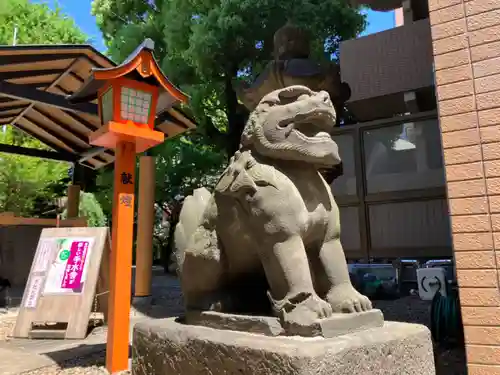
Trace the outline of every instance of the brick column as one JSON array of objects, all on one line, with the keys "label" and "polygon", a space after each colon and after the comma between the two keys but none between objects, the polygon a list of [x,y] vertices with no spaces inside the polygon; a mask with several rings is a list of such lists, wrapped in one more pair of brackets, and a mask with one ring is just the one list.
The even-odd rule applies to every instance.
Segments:
[{"label": "brick column", "polygon": [[499,287],[500,241],[500,0],[429,0],[429,4],[435,62],[437,92],[453,239],[466,343],[468,370],[468,375],[500,375],[500,291]]}]

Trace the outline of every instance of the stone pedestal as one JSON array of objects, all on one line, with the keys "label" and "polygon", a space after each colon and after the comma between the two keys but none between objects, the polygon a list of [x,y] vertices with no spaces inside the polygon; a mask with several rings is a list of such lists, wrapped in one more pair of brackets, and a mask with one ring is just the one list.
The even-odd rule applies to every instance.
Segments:
[{"label": "stone pedestal", "polygon": [[331,338],[364,330],[374,328],[378,328],[384,326],[384,320],[382,312],[377,309],[373,309],[362,313],[342,314],[337,313],[328,318],[320,320],[310,325],[305,326],[297,324],[286,324],[283,326],[279,318],[267,316],[255,316],[220,313],[212,311],[196,312],[188,312],[186,316],[181,320],[188,325],[202,326],[216,329],[225,330],[238,331],[248,333],[260,334],[268,336],[294,336],[311,337],[320,336],[326,338]]},{"label": "stone pedestal", "polygon": [[385,321],[384,327],[374,328],[333,338],[286,336],[271,337],[263,335],[180,324],[173,318],[136,324],[134,329],[132,370],[134,375],[204,375],[208,374],[245,375],[415,375],[435,375],[432,343],[429,330],[425,326]]}]

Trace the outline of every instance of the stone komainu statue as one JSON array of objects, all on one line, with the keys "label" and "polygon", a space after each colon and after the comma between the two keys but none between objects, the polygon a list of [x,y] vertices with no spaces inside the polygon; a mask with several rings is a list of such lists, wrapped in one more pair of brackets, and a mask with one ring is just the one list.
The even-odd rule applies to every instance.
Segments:
[{"label": "stone komainu statue", "polygon": [[339,211],[328,185],[318,171],[341,163],[337,146],[330,135],[336,119],[334,107],[326,91],[315,92],[304,86],[292,86],[276,90],[264,96],[251,114],[242,135],[240,148],[233,157],[211,195],[205,188],[197,189],[192,196],[186,198],[175,233],[177,264],[187,310],[213,310],[222,312],[248,314],[274,314],[286,321],[304,324],[328,317],[334,312],[360,312],[372,309],[370,301],[355,290],[350,281],[345,257],[340,240]]}]

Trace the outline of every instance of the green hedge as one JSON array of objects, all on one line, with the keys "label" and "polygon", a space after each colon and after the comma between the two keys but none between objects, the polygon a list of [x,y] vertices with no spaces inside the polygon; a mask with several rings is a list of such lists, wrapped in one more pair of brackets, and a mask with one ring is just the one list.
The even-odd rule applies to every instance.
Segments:
[{"label": "green hedge", "polygon": [[[79,216],[87,218],[87,223],[88,227],[102,227],[107,226],[107,220],[101,206],[95,197],[92,193],[81,192],[80,195],[79,212]],[[67,210],[66,208],[62,214],[62,218],[65,219],[67,216]]]}]

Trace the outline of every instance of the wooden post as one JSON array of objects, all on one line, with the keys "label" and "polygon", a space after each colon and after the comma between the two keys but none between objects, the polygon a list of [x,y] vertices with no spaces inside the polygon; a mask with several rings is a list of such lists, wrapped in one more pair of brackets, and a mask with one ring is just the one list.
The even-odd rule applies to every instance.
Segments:
[{"label": "wooden post", "polygon": [[135,146],[133,142],[119,141],[116,148],[116,155],[114,177],[113,220],[112,225],[112,246],[110,260],[110,284],[109,307],[109,318],[106,353],[106,367],[110,374],[128,369],[131,290],[131,278],[132,256],[134,208],[135,158]]},{"label": "wooden post", "polygon": [[72,184],[68,186],[67,201],[67,218],[74,218],[79,217],[79,211],[80,191],[80,187],[81,186]]},{"label": "wooden post", "polygon": [[[90,145],[116,150],[115,165],[115,189],[113,201],[112,246],[110,261],[110,283],[109,316],[106,363],[107,369],[111,374],[128,369],[128,356],[131,297],[131,279],[134,203],[134,181],[135,155],[164,142],[165,134],[154,129],[156,114],[166,110],[178,102],[187,103],[188,97],[169,82],[168,78],[162,73],[153,55],[154,43],[148,38],[120,65],[110,68],[94,68],[80,90],[71,96],[70,100],[78,102],[97,99],[102,126],[90,135]],[[169,100],[164,103],[158,100],[160,94],[166,94]],[[155,181],[151,179],[149,183],[154,186]]]},{"label": "wooden post", "polygon": [[147,297],[151,295],[152,279],[152,266],[153,258],[152,245],[154,218],[155,180],[155,158],[151,156],[142,156],[140,159],[138,215],[137,234],[136,261],[135,292],[135,297]]}]

